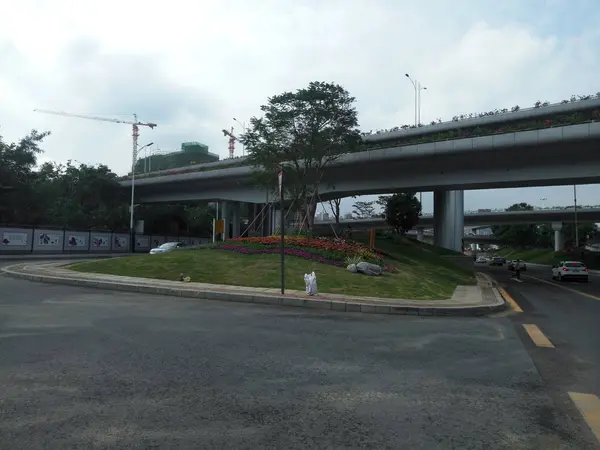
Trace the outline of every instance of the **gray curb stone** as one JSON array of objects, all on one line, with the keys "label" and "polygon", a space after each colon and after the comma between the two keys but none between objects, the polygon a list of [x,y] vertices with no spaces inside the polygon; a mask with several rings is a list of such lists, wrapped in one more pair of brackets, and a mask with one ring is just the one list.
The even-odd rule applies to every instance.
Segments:
[{"label": "gray curb stone", "polygon": [[410,315],[421,316],[482,316],[506,310],[506,303],[502,297],[497,295],[498,302],[489,305],[467,306],[454,306],[426,307],[395,305],[379,305],[351,302],[320,300],[309,298],[292,297],[277,295],[254,294],[230,292],[219,292],[207,290],[202,291],[182,288],[140,285],[118,282],[77,279],[51,275],[29,273],[10,269],[15,266],[1,268],[5,274],[12,277],[31,281],[119,291],[211,300],[239,302],[296,307],[343,312],[350,312],[374,314]]}]

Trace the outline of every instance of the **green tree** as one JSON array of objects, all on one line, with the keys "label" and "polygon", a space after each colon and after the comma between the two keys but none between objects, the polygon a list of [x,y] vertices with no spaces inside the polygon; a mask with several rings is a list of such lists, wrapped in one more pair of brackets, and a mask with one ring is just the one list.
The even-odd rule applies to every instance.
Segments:
[{"label": "green tree", "polygon": [[404,234],[418,224],[422,208],[421,204],[413,192],[408,192],[404,193],[397,193],[387,197],[382,196],[378,198],[381,205],[385,199],[385,218],[387,223],[391,226],[399,233]]},{"label": "green tree", "polygon": [[250,162],[260,183],[276,189],[277,177],[283,166],[285,191],[288,197],[298,202],[300,211],[308,220],[307,227],[312,228],[318,199],[319,185],[325,169],[343,153],[354,151],[360,143],[357,114],[354,104],[356,100],[341,86],[333,83],[319,82],[311,82],[308,87],[292,92],[286,92],[269,98],[266,105],[260,106],[264,116],[260,118],[253,117],[250,122],[250,130],[240,137],[248,152]]},{"label": "green tree", "polygon": [[37,157],[42,151],[39,146],[45,137],[49,135],[49,131],[41,133],[33,129],[29,134],[16,143],[6,143],[0,135],[0,222],[7,223],[14,223],[29,224],[34,213],[33,208],[34,193],[32,191],[32,186],[36,176],[34,169],[37,163]]},{"label": "green tree", "polygon": [[375,210],[374,201],[357,201],[352,206],[352,213],[355,218],[360,219],[366,219],[371,218],[375,216]]},{"label": "green tree", "polygon": [[328,201],[328,203],[329,207],[335,220],[335,223],[338,224],[340,223],[340,217],[341,213],[340,211],[342,198],[337,198],[339,199],[335,199]]},{"label": "green tree", "polygon": [[[492,226],[492,230],[495,236],[499,238],[503,244],[520,247],[534,246],[538,244],[540,236],[539,227],[536,225],[517,224],[519,225],[496,225]],[[523,202],[511,205],[506,211],[530,211],[534,209],[533,206]]]},{"label": "green tree", "polygon": [[37,209],[38,213],[34,220],[35,224],[42,224],[86,229],[87,228],[126,229],[128,222],[128,198],[125,191],[118,184],[117,176],[106,165],[91,166],[84,164],[75,165],[70,160],[66,164],[46,163],[42,165],[32,186],[37,198],[44,203],[41,207]]}]

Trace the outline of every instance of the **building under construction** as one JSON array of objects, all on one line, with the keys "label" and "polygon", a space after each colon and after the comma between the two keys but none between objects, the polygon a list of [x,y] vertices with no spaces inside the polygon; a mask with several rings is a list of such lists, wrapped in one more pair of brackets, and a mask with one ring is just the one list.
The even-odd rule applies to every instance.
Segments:
[{"label": "building under construction", "polygon": [[210,152],[207,145],[197,142],[185,142],[181,144],[181,151],[171,151],[151,150],[147,155],[139,155],[136,165],[136,173],[145,173],[184,167],[191,165],[214,162],[219,160],[219,155]]}]

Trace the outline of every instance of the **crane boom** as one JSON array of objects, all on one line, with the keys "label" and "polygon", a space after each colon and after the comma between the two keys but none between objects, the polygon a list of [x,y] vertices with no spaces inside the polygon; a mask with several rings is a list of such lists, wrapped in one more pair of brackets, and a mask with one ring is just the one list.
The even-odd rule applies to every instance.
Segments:
[{"label": "crane boom", "polygon": [[150,123],[145,123],[137,121],[129,121],[118,119],[98,117],[94,116],[78,114],[74,114],[60,111],[47,110],[43,109],[34,109],[34,112],[38,112],[43,113],[71,117],[93,120],[103,121],[117,123],[127,124],[141,126],[146,126],[152,129],[156,127],[158,124]]},{"label": "crane boom", "polygon": [[233,133],[233,128],[232,126],[231,131],[224,129],[221,131],[225,134],[224,135],[229,137],[229,145],[228,147],[230,159],[234,157],[235,143],[236,139],[238,142],[239,140]]}]

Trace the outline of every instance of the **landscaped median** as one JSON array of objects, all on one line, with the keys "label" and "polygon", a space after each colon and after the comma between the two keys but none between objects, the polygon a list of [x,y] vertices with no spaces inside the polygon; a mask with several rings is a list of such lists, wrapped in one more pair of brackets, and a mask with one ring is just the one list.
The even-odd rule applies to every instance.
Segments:
[{"label": "landscaped median", "polygon": [[[3,269],[10,275],[32,280],[147,293],[209,299],[298,306],[344,311],[438,315],[456,314],[481,315],[502,308],[504,303],[492,287],[478,281],[472,272],[450,264],[431,248],[402,239],[385,243],[386,250],[372,249],[358,242],[327,238],[285,237],[286,295],[280,295],[280,237],[237,239],[203,247],[152,255],[136,255],[108,260],[43,264],[28,263],[13,266]],[[345,266],[359,262],[377,266],[381,275],[373,276],[350,272]],[[317,274],[318,295],[309,297],[304,291],[304,274],[313,271]]]}]

